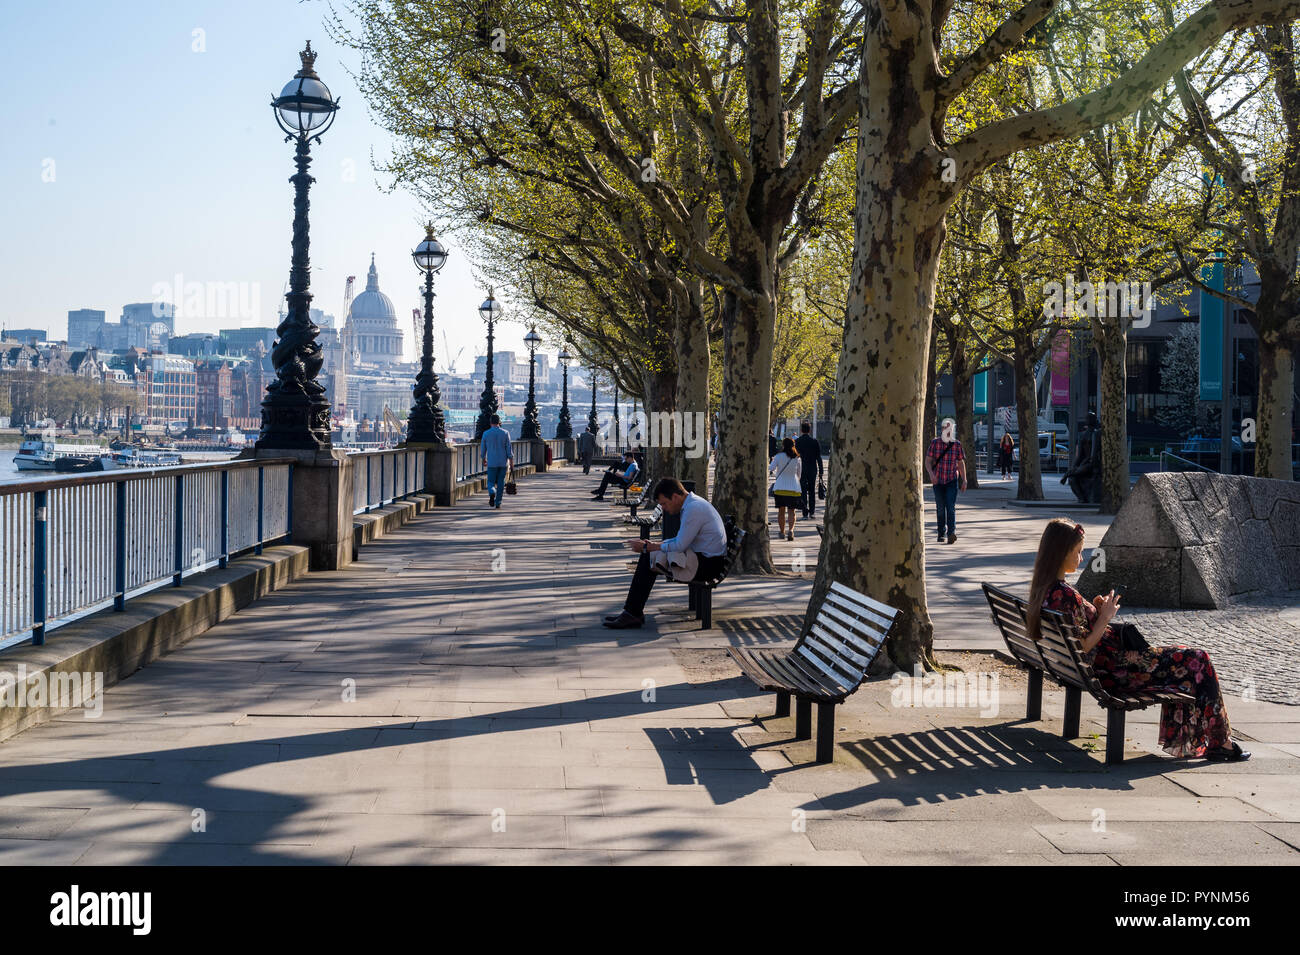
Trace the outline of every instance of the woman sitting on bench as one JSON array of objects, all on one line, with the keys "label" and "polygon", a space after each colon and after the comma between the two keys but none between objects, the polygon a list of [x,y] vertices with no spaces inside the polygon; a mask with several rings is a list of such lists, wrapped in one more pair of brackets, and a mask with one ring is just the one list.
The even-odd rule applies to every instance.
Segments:
[{"label": "woman sitting on bench", "polygon": [[1064,579],[1080,568],[1085,528],[1067,518],[1055,518],[1046,527],[1038,549],[1028,601],[1027,629],[1030,636],[1039,639],[1041,609],[1061,612],[1084,632],[1082,645],[1102,686],[1120,695],[1151,690],[1180,691],[1196,697],[1196,703],[1163,703],[1159,732],[1160,747],[1176,758],[1202,757],[1218,761],[1242,761],[1251,755],[1230,738],[1230,728],[1217,677],[1206,651],[1175,646],[1124,649],[1118,630],[1109,623],[1118,609],[1120,599],[1113,591],[1090,602]]}]

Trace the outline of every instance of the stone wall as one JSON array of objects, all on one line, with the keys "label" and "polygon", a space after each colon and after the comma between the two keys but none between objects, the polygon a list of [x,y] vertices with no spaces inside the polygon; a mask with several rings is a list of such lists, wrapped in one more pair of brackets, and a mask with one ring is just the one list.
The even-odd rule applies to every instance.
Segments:
[{"label": "stone wall", "polygon": [[1143,475],[1095,550],[1086,550],[1078,589],[1088,595],[1124,588],[1124,605],[1181,608],[1223,608],[1234,595],[1300,590],[1300,483],[1231,475],[1162,472]]}]

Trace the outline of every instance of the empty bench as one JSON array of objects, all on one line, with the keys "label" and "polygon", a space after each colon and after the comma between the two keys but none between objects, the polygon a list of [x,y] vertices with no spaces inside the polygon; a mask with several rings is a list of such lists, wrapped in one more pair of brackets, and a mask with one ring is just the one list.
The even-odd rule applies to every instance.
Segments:
[{"label": "empty bench", "polygon": [[1083,640],[1086,635],[1071,619],[1056,611],[1042,610],[1040,618],[1040,638],[1036,641],[1029,636],[1026,621],[1026,601],[985,583],[983,588],[993,616],[1012,656],[1029,670],[1029,695],[1026,720],[1041,720],[1042,677],[1045,673],[1066,690],[1062,738],[1078,739],[1082,691],[1088,691],[1107,712],[1106,764],[1123,763],[1126,712],[1164,703],[1194,702],[1194,697],[1179,691],[1155,690],[1117,694],[1103,687],[1092,666],[1090,656],[1083,651]]},{"label": "empty bench", "polygon": [[834,732],[834,707],[856,691],[894,626],[898,610],[833,581],[809,632],[804,634],[791,651],[729,648],[729,653],[748,678],[763,690],[777,692],[776,717],[789,716],[791,695],[797,699],[795,737],[801,741],[811,738],[811,704],[818,704],[816,758],[819,763],[833,762]]}]

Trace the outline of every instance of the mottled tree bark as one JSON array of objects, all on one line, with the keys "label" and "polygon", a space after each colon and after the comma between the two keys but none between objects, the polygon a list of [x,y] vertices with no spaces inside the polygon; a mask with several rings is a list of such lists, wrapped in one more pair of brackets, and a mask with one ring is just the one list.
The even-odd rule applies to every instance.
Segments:
[{"label": "mottled tree bark", "polygon": [[[926,362],[926,383],[922,433],[922,442],[923,452],[929,441],[937,436],[937,389],[938,367],[938,337],[932,328]],[[922,470],[922,480],[924,484],[931,484],[929,475]]]},{"label": "mottled tree bark", "polygon": [[1100,361],[1100,411],[1102,467],[1101,472],[1101,514],[1116,514],[1129,492],[1129,458],[1127,428],[1126,371],[1127,331],[1123,317],[1094,320],[1092,324]]},{"label": "mottled tree bark", "polygon": [[688,308],[679,314],[674,333],[678,366],[676,407],[684,415],[692,415],[695,423],[695,439],[703,448],[698,457],[687,457],[686,448],[678,449],[676,474],[681,480],[694,482],[698,494],[707,497],[707,477],[711,431],[711,418],[709,404],[709,384],[710,358],[707,325],[701,310],[703,295],[702,283],[695,279],[687,281],[690,287]]},{"label": "mottled tree bark", "polygon": [[1037,390],[1034,369],[1041,352],[1030,333],[1013,334],[1012,365],[1016,398],[1016,409],[1019,434],[1019,474],[1016,500],[1043,500],[1043,496],[1037,434],[1038,420]]}]

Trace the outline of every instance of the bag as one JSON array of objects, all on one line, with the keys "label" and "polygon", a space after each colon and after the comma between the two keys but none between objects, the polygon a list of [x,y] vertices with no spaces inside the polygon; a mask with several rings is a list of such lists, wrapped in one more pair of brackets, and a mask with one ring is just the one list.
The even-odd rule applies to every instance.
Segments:
[{"label": "bag", "polygon": [[817,485],[817,497],[821,500],[825,500],[827,490],[824,481],[819,478]]},{"label": "bag", "polygon": [[1131,623],[1117,624],[1117,630],[1121,647],[1125,651],[1145,651],[1151,648],[1136,626]]},{"label": "bag", "polygon": [[517,495],[517,484],[513,481],[507,481],[504,485],[504,492],[508,495]]}]

